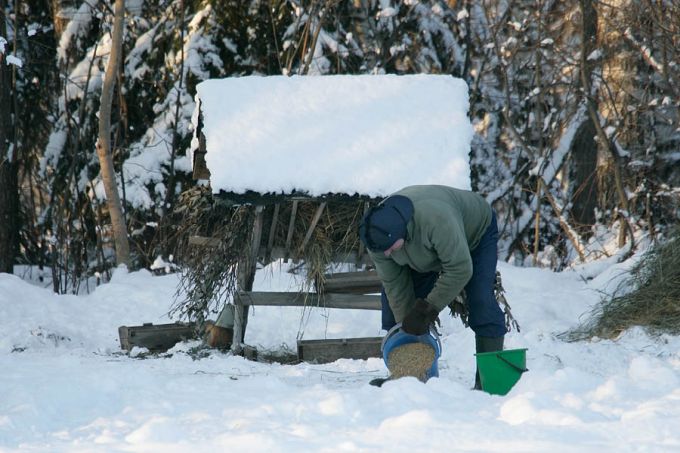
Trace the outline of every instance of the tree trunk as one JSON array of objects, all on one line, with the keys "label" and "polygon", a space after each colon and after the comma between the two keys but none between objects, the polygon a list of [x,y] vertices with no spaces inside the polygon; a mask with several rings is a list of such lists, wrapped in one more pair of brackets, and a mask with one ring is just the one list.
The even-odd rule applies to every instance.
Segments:
[{"label": "tree trunk", "polygon": [[588,112],[596,132],[598,140],[605,151],[611,156],[615,187],[619,200],[619,207],[623,212],[621,216],[621,229],[619,235],[619,246],[623,247],[626,240],[626,232],[629,228],[627,217],[629,213],[629,205],[623,182],[620,158],[618,152],[602,127],[598,110],[598,105],[591,90],[591,81],[592,69],[588,57],[595,48],[597,33],[597,12],[593,5],[593,0],[580,0],[582,23],[582,43],[580,59],[580,76]]},{"label": "tree trunk", "polygon": [[[545,159],[543,137],[543,101],[542,66],[543,62],[542,57],[542,50],[539,44],[535,51],[535,85],[538,90],[537,99],[535,110],[536,119],[534,123],[534,136],[532,141],[535,142],[536,149],[536,153],[541,159]],[[536,267],[538,263],[538,254],[540,246],[541,203],[543,187],[541,178],[537,181],[536,200],[536,204],[534,228],[534,240],[533,263]],[[538,40],[542,41],[543,37],[542,20],[542,1],[538,0],[536,7]],[[544,189],[548,192],[549,186]]]},{"label": "tree trunk", "polygon": [[176,98],[174,123],[170,163],[168,175],[168,180],[163,208],[163,218],[171,210],[174,203],[175,193],[175,184],[176,178],[175,165],[177,153],[180,143],[179,122],[184,76],[184,68],[185,58],[184,49],[185,31],[184,27],[185,17],[185,7],[184,0],[180,0],[179,4],[180,12],[180,55],[179,80],[176,85],[177,94]]},{"label": "tree trunk", "polygon": [[116,252],[116,265],[130,265],[130,255],[126,224],[117,185],[111,148],[111,108],[114,89],[122,47],[122,41],[124,22],[124,0],[116,0],[114,7],[115,16],[112,37],[112,46],[103,84],[101,98],[99,128],[99,135],[97,143],[97,151],[99,159],[102,180],[104,184],[108,207],[112,223]]},{"label": "tree trunk", "polygon": [[[14,87],[12,73],[15,69],[13,65],[8,65],[5,58],[9,50],[9,42],[5,46],[5,53],[0,53],[0,272],[12,273],[15,259],[18,252],[19,238],[18,228],[19,224],[18,168],[16,156],[17,151],[14,130],[14,122],[16,117],[12,111],[13,102],[10,87]],[[6,8],[6,0],[0,0],[0,37],[7,37],[5,12]]]},{"label": "tree trunk", "polygon": [[55,26],[55,31],[57,36],[60,36],[66,28],[69,22],[73,19],[74,13],[78,8],[79,4],[74,0],[51,0],[51,4],[53,15],[53,22]]},{"label": "tree trunk", "polygon": [[366,67],[370,70],[374,69],[377,64],[378,56],[376,53],[376,40],[375,36],[376,28],[375,20],[370,13],[370,0],[353,0],[353,6],[352,10],[353,14],[352,29],[353,33],[357,36],[357,41],[362,49]]},{"label": "tree trunk", "polygon": [[598,199],[598,188],[596,175],[597,171],[597,145],[594,138],[596,133],[592,120],[588,118],[578,129],[573,140],[571,150],[571,157],[570,180],[573,185],[571,214],[578,226],[579,233],[583,234],[590,230],[595,221],[595,211]]}]

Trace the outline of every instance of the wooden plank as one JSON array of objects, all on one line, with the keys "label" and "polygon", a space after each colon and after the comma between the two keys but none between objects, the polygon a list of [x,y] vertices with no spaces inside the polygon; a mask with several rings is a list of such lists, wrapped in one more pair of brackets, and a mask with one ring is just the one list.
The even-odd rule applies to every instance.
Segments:
[{"label": "wooden plank", "polygon": [[342,272],[338,272],[330,274],[326,274],[325,278],[339,281],[359,279],[360,280],[371,279],[379,281],[379,278],[376,271],[373,270],[369,271],[362,271]]},{"label": "wooden plank", "polygon": [[178,342],[190,339],[194,339],[198,337],[197,327],[195,323],[185,323],[177,322],[172,324],[164,324],[154,325],[151,323],[146,323],[140,326],[120,326],[118,330],[120,343],[122,349],[130,351],[134,346],[147,348],[152,352],[164,352],[171,348]]},{"label": "wooden plank", "polygon": [[300,306],[345,309],[356,309],[381,310],[381,300],[379,295],[337,294],[324,294],[289,292],[267,292],[239,291],[234,298],[240,305],[247,306]]},{"label": "wooden plank", "polygon": [[300,248],[301,255],[311,237],[326,206],[327,202],[322,202],[317,209],[308,229],[305,236]]},{"label": "wooden plank", "polygon": [[291,216],[289,222],[288,229],[285,246],[285,259],[288,259],[290,253],[293,233],[294,231],[295,220],[299,201],[295,199],[292,204],[292,209]]},{"label": "wooden plank", "polygon": [[[372,265],[373,263],[370,257],[367,253],[360,258],[358,258],[356,252],[335,253],[331,258],[331,262],[336,263],[360,263],[368,265]],[[283,247],[278,247],[274,246],[269,254],[270,260],[284,259],[290,256],[289,252]],[[260,256],[264,256],[265,249],[260,250]]]},{"label": "wooden plank", "polygon": [[382,283],[375,271],[366,271],[364,272],[349,272],[332,274],[325,276],[324,283],[324,292],[329,293],[352,293],[356,294],[379,293],[382,288]]},{"label": "wooden plank", "polygon": [[366,359],[374,357],[382,357],[381,349],[382,337],[366,337],[364,338],[332,339],[322,340],[299,340],[297,343],[298,355],[298,359],[305,362],[326,363],[332,362],[342,358],[357,359]]},{"label": "wooden plank", "polygon": [[267,244],[267,248],[264,255],[260,256],[265,256],[266,260],[270,259],[271,252],[273,248],[273,244],[275,239],[275,235],[277,227],[278,222],[278,218],[280,210],[280,203],[276,203],[274,209],[272,217],[272,221],[269,232],[269,236]]},{"label": "wooden plank", "polygon": [[[264,206],[256,206],[255,211],[256,216],[253,227],[253,233],[251,241],[249,269],[249,277],[254,277],[260,245],[262,238],[262,234],[264,219]],[[246,284],[251,288],[243,288],[248,290],[252,289],[252,281]]]}]

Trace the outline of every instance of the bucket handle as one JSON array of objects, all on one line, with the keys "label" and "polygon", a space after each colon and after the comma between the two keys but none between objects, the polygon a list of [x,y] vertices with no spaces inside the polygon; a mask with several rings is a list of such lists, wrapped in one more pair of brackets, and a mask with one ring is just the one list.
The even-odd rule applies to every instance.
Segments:
[{"label": "bucket handle", "polygon": [[529,370],[525,367],[526,368],[521,368],[509,361],[500,354],[496,354],[497,359],[498,358],[517,371],[521,373],[528,372]]}]

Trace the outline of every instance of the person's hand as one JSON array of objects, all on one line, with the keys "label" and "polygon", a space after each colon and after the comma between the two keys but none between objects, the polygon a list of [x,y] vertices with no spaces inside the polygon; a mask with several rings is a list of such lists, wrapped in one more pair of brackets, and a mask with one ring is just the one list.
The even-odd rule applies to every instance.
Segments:
[{"label": "person's hand", "polygon": [[421,335],[428,332],[430,324],[434,322],[438,317],[438,310],[426,301],[424,299],[418,298],[413,307],[406,315],[402,322],[401,329],[408,334],[417,335]]}]

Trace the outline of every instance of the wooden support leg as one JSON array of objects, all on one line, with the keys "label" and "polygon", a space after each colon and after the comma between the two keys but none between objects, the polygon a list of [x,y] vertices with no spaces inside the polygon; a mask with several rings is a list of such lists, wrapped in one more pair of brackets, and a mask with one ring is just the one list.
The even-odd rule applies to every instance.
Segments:
[{"label": "wooden support leg", "polygon": [[[255,206],[255,216],[249,254],[238,262],[238,286],[237,291],[251,291],[257,266],[258,252],[259,252],[262,233],[264,214],[264,206]],[[239,354],[242,352],[248,318],[248,306],[242,304],[237,293],[234,297],[235,310],[234,329],[234,335],[232,347],[233,354]]]},{"label": "wooden support leg", "polygon": [[242,350],[245,333],[245,327],[247,323],[247,318],[248,306],[243,306],[235,295],[234,305],[235,305],[233,338],[232,347],[233,354],[240,354]]}]

